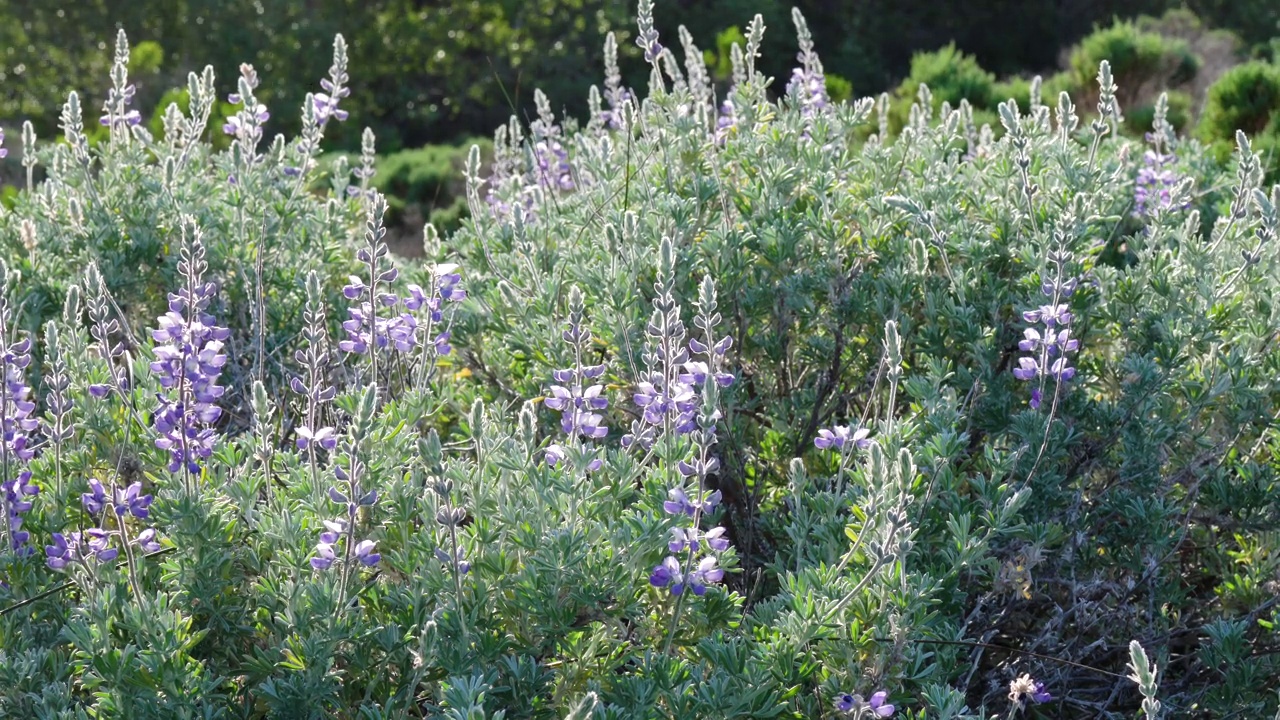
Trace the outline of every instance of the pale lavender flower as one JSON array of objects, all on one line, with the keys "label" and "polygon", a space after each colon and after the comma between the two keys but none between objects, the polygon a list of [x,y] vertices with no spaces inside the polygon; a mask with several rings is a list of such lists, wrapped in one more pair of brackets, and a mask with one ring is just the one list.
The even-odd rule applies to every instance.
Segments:
[{"label": "pale lavender flower", "polygon": [[894,705],[886,703],[888,693],[879,690],[868,699],[864,699],[861,695],[853,694],[845,694],[840,697],[837,703],[837,709],[846,714],[850,714],[865,707],[874,717],[886,718],[892,716],[895,710]]},{"label": "pale lavender flower", "polygon": [[843,450],[847,448],[866,449],[871,443],[869,437],[869,428],[855,428],[851,426],[834,426],[829,429],[824,428],[818,430],[818,436],[814,440],[814,445],[819,449],[830,449]]},{"label": "pale lavender flower", "polygon": [[[1165,210],[1173,208],[1172,192],[1182,178],[1172,167],[1177,161],[1176,155],[1158,152],[1154,150],[1149,150],[1144,153],[1143,166],[1139,171],[1135,180],[1133,216],[1143,218],[1150,214],[1153,208]],[[1181,209],[1185,209],[1188,205],[1184,204]]]},{"label": "pale lavender flower", "polygon": [[1025,707],[1028,702],[1039,704],[1051,701],[1052,697],[1046,690],[1043,683],[1034,679],[1028,674],[1024,673],[1010,683],[1008,696],[1011,703],[1019,708]]},{"label": "pale lavender flower", "polygon": [[147,528],[140,533],[135,540],[136,544],[141,548],[144,553],[153,553],[158,551],[163,547],[158,539],[157,531],[153,528]]}]

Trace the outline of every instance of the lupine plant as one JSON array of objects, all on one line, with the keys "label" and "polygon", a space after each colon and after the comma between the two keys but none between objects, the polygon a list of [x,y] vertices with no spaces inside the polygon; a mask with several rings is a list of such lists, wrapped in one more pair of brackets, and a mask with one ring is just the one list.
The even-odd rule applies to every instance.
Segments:
[{"label": "lupine plant", "polygon": [[715,83],[691,32],[665,42],[644,0],[634,37],[650,67],[648,89],[623,87],[612,35],[590,119],[557,118],[539,93],[532,122],[516,117],[496,131],[492,163],[473,148],[465,169],[470,218],[449,237],[424,228],[426,262],[404,262],[386,247],[386,200],[371,188],[376,138],[366,130],[359,165],[319,163],[326,127],[360,119],[338,105],[361,85],[338,37],[329,74],[302,105],[299,138],[263,137],[258,73],[243,65],[226,127],[208,127],[220,93],[212,70],[190,76],[188,108],[168,108],[159,139],[131,119],[127,38],[118,36],[102,140],[90,142],[77,94],[63,107],[63,139],[44,144],[24,129],[23,162],[31,180],[0,218],[0,342],[4,365],[0,574],[0,717],[275,718],[813,718],[1268,717],[1276,713],[1280,379],[1279,200],[1244,134],[1228,166],[1172,131],[1160,110],[1147,142],[1125,139],[1110,65],[1099,67],[1097,104],[1080,111],[1069,96],[1001,105],[998,127],[979,126],[969,105],[938,103],[923,85],[905,123],[890,122],[887,98],[833,102],[803,16],[794,14],[800,53],[792,83],[775,82],[756,67],[766,28],[758,15],[731,54],[732,78]]}]

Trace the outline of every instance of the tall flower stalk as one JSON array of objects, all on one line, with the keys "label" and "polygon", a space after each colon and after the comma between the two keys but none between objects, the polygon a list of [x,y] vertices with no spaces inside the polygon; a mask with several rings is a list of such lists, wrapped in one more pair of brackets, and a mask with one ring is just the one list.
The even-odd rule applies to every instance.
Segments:
[{"label": "tall flower stalk", "polygon": [[217,402],[226,389],[218,385],[219,376],[227,358],[223,352],[223,342],[231,334],[227,328],[217,327],[215,318],[205,310],[217,291],[215,283],[203,281],[207,267],[201,231],[190,217],[182,222],[182,254],[177,268],[185,284],[178,292],[169,294],[168,312],[158,318],[151,335],[157,344],[153,351],[155,359],[150,365],[165,393],[156,394],[159,404],[154,414],[153,426],[159,435],[154,445],[170,454],[169,472],[182,473],[188,493],[194,492],[194,478],[201,472],[201,462],[211,456],[216,437],[212,425],[218,420],[222,411]]},{"label": "tall flower stalk", "polygon": [[395,281],[399,274],[387,256],[389,250],[383,239],[386,233],[383,221],[387,207],[386,199],[375,190],[367,204],[365,232],[366,245],[358,251],[357,257],[364,267],[365,277],[351,276],[351,282],[342,289],[346,298],[358,304],[348,309],[349,319],[342,324],[348,339],[339,342],[339,347],[344,351],[355,354],[368,354],[370,379],[376,393],[380,380],[378,351],[389,343],[393,324],[379,316],[378,309],[396,304],[397,299],[393,294],[382,291],[381,287]]},{"label": "tall flower stalk", "polygon": [[[708,276],[701,282],[694,324],[702,333],[702,340],[691,338],[689,349],[697,359],[684,361],[677,381],[700,389],[700,403],[697,408],[695,426],[689,433],[693,443],[693,457],[676,464],[682,483],[670,489],[664,510],[677,518],[690,517],[688,527],[672,527],[672,538],[667,547],[671,554],[653,570],[649,581],[654,587],[669,588],[676,598],[665,649],[669,652],[678,628],[679,619],[689,591],[698,596],[704,595],[707,587],[722,580],[724,573],[715,554],[728,550],[729,542],[724,527],[714,527],[702,533],[701,526],[703,516],[714,512],[721,499],[720,491],[708,491],[707,478],[719,471],[719,459],[711,453],[717,441],[716,430],[720,418],[720,390],[733,384],[735,376],[723,371],[725,356],[732,343],[731,336],[716,337],[716,329],[722,319],[719,313],[714,281]],[[696,484],[691,493],[683,485],[691,480]]]},{"label": "tall flower stalk", "polygon": [[[574,363],[572,367],[553,371],[553,384],[545,401],[546,406],[561,413],[561,426],[568,448],[556,442],[547,448],[543,457],[547,464],[555,468],[563,463],[576,480],[601,467],[602,461],[591,447],[588,441],[603,439],[608,431],[599,412],[608,407],[608,400],[603,395],[604,386],[596,381],[604,374],[606,364],[586,365],[584,356],[592,341],[592,333],[585,323],[585,299],[580,289],[574,285],[569,292],[569,316],[562,334],[562,340],[572,348]],[[570,510],[570,522],[576,520],[576,492],[572,499],[575,504]]]},{"label": "tall flower stalk", "polygon": [[320,481],[318,450],[331,451],[336,447],[337,437],[334,427],[324,424],[324,409],[336,396],[336,389],[328,380],[328,340],[324,299],[318,274],[313,270],[308,273],[306,280],[306,303],[303,317],[304,325],[302,333],[307,347],[295,351],[295,359],[303,369],[302,375],[292,378],[290,388],[305,399],[303,423],[297,429],[297,447],[306,453],[315,505],[319,507],[323,504],[324,492]]},{"label": "tall flower stalk", "polygon": [[30,338],[15,341],[12,336],[13,312],[8,299],[13,274],[6,265],[0,263],[0,362],[4,379],[0,386],[0,500],[3,504],[4,519],[0,523],[0,552],[26,554],[29,534],[23,527],[23,515],[32,508],[31,498],[39,492],[26,465],[34,455],[30,437],[40,426],[34,415],[35,403],[30,399],[31,389],[26,380],[26,371],[31,362],[30,351],[32,344]]},{"label": "tall flower stalk", "polygon": [[338,600],[340,607],[345,607],[351,581],[359,566],[372,567],[380,561],[381,556],[375,550],[375,542],[369,539],[356,540],[360,509],[373,507],[378,499],[378,489],[369,487],[368,445],[377,407],[377,387],[369,383],[360,398],[357,412],[339,449],[339,454],[334,464],[334,473],[338,482],[328,490],[329,499],[343,509],[341,515],[335,519],[323,521],[326,529],[320,536],[315,555],[309,563],[317,570],[329,570],[336,562],[339,566]]}]

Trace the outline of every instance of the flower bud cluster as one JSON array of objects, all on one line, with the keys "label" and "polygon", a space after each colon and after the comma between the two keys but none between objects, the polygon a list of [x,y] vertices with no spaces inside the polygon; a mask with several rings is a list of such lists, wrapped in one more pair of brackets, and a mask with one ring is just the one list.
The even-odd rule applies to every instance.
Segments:
[{"label": "flower bud cluster", "polygon": [[454,484],[448,479],[437,479],[432,485],[432,489],[439,499],[439,504],[435,520],[448,533],[450,548],[437,547],[434,556],[459,578],[469,573],[471,566],[457,540],[457,529],[465,519],[467,515],[465,508],[454,506],[451,499]]},{"label": "flower bud cluster", "polygon": [[114,129],[121,129],[140,124],[142,119],[138,110],[129,108],[134,98],[136,90],[133,84],[128,83],[127,79],[130,54],[127,39],[123,30],[118,30],[113,66],[110,73],[112,84],[103,106],[103,114],[100,118],[100,125]]}]

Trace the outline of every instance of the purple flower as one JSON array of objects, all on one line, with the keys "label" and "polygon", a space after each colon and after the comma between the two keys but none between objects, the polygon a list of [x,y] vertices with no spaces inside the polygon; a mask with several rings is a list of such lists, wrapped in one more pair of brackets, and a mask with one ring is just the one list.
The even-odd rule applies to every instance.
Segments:
[{"label": "purple flower", "polygon": [[894,705],[886,703],[887,695],[886,691],[877,691],[866,701],[861,695],[853,694],[847,694],[841,695],[837,703],[837,709],[846,714],[851,713],[865,706],[871,712],[871,716],[885,718],[890,717],[895,711]]},{"label": "purple flower", "polygon": [[[688,578],[688,585],[695,595],[700,596],[704,595],[708,585],[719,583],[723,579],[724,571],[717,566],[717,557],[708,555],[702,558]],[[683,588],[677,589],[678,586],[672,588],[673,594],[680,594]]]},{"label": "purple flower", "polygon": [[92,492],[82,494],[82,503],[86,512],[92,515],[96,515],[102,512],[105,507],[107,501],[107,497],[104,489],[99,480],[90,478],[89,483]]},{"label": "purple flower", "polygon": [[[323,124],[331,117],[339,121],[345,121],[348,116],[348,112],[339,108],[338,105],[341,98],[349,94],[349,89],[343,88],[336,97],[323,92],[313,94],[312,101],[318,123]],[[327,83],[327,79],[321,83]]]},{"label": "purple flower", "polygon": [[1024,673],[1010,683],[1008,697],[1011,703],[1020,708],[1024,707],[1028,701],[1039,704],[1051,701],[1052,697],[1046,690],[1043,683],[1034,679],[1029,675]]},{"label": "purple flower", "polygon": [[832,449],[843,450],[848,446],[864,449],[872,443],[868,438],[870,430],[866,428],[854,428],[850,426],[834,426],[829,429],[820,429],[813,445],[819,449]]},{"label": "purple flower", "polygon": [[712,551],[723,552],[729,548],[729,539],[725,537],[726,531],[723,527],[714,527],[699,538],[699,531],[695,528],[684,529],[680,528],[671,528],[672,538],[668,545],[670,552],[675,553],[687,550],[695,553],[700,551],[703,541]]},{"label": "purple flower", "polygon": [[64,569],[69,563],[75,559],[80,542],[81,536],[79,532],[74,532],[66,536],[61,533],[54,533],[51,537],[53,544],[45,546],[46,554],[46,564],[52,569]]},{"label": "purple flower", "polygon": [[137,536],[136,542],[144,553],[151,553],[159,551],[162,547],[157,538],[157,531],[153,528],[148,528]]},{"label": "purple flower", "polygon": [[533,150],[538,182],[544,187],[562,190],[572,190],[575,186],[568,153],[558,140],[552,137],[535,142]]},{"label": "purple flower", "polygon": [[650,582],[653,587],[660,588],[673,587],[673,593],[680,594],[674,588],[683,588],[683,577],[679,562],[674,556],[668,556],[651,572]]},{"label": "purple flower", "polygon": [[1051,694],[1048,693],[1043,682],[1037,681],[1034,684],[1034,689],[1030,696],[1031,700],[1038,704],[1049,702],[1052,698]]},{"label": "purple flower", "polygon": [[310,559],[310,563],[313,568],[319,570],[329,569],[336,559],[333,543],[321,541],[316,546],[316,556]]},{"label": "purple flower", "polygon": [[552,467],[556,467],[559,463],[563,462],[566,456],[566,451],[564,447],[558,444],[553,444],[546,449],[544,453],[544,459],[547,464]]},{"label": "purple flower", "polygon": [[357,544],[354,550],[354,556],[360,563],[368,567],[372,567],[378,563],[380,559],[380,554],[374,552],[375,542],[366,539]]},{"label": "purple flower", "polygon": [[88,392],[92,397],[100,399],[106,397],[110,390],[110,386],[106,384],[92,384],[88,386]]},{"label": "purple flower", "polygon": [[872,695],[868,701],[868,705],[877,717],[889,717],[894,713],[895,707],[891,704],[886,704],[887,694],[885,691],[878,691]]},{"label": "purple flower", "polygon": [[692,518],[700,508],[704,514],[711,514],[720,502],[722,498],[720,491],[716,490],[705,496],[701,503],[693,503],[682,488],[677,487],[670,489],[668,495],[669,499],[664,502],[664,510],[668,513],[674,515],[686,515]]},{"label": "purple flower", "polygon": [[134,126],[141,123],[141,114],[136,110],[128,109],[135,95],[135,87],[131,83],[120,89],[114,87],[109,90],[108,97],[103,107],[104,113],[100,118],[100,124],[105,127],[110,127],[114,125],[118,127]]},{"label": "purple flower", "polygon": [[139,519],[146,519],[149,515],[149,507],[153,499],[151,495],[141,495],[141,482],[134,482],[125,489],[115,488],[114,493],[114,508],[117,516],[122,516],[128,513]]},{"label": "purple flower", "polygon": [[88,546],[89,550],[99,562],[109,562],[115,559],[118,554],[118,549],[110,547],[110,538],[113,533],[107,531],[99,528],[91,528],[85,531],[85,535],[89,537]]},{"label": "purple flower", "polygon": [[[1163,210],[1173,209],[1172,191],[1182,178],[1171,166],[1177,163],[1177,155],[1161,153],[1150,149],[1143,156],[1144,165],[1138,172],[1135,180],[1133,217],[1143,218],[1151,214],[1152,210],[1156,208]],[[1186,209],[1189,205],[1184,203],[1179,209]]]},{"label": "purple flower", "polygon": [[[801,104],[802,116],[811,117],[829,105],[830,101],[826,91],[825,76],[819,67],[813,67],[807,65],[794,68],[789,82],[786,89],[787,95],[795,93]],[[806,55],[802,53],[800,58],[803,63]]]}]

